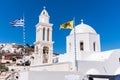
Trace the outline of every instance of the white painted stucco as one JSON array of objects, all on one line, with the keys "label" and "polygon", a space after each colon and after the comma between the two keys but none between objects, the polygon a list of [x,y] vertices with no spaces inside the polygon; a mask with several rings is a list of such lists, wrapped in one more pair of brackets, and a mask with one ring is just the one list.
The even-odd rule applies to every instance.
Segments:
[{"label": "white painted stucco", "polygon": [[[119,74],[120,72],[120,49],[117,49],[106,51],[101,52],[101,49],[100,36],[92,27],[82,22],[84,21],[82,19],[81,23],[76,26],[75,27],[70,33],[66,38],[66,53],[59,55],[58,60],[60,61],[56,64],[57,63],[52,63],[53,57],[52,59],[53,51],[52,33],[52,24],[49,23],[49,16],[47,11],[45,10],[47,9],[43,9],[43,10],[39,17],[39,22],[36,26],[36,36],[35,49],[35,53],[32,55],[36,58],[32,61],[32,65],[30,67],[30,71],[36,71],[32,73],[28,76],[32,78],[30,80],[33,78],[37,80],[35,76],[37,75],[37,78],[42,72],[43,71],[47,71],[45,75],[43,76],[46,76],[49,72],[50,71],[74,71],[79,70],[76,72],[78,72],[84,75],[91,74],[101,74],[110,75]],[[42,62],[43,56],[42,57],[43,46],[47,46],[50,50],[49,51],[49,61],[47,64],[43,64]],[[43,28],[50,28],[50,41],[46,41],[46,37],[44,42],[43,39],[42,41],[43,36]],[[81,48],[81,42],[83,42],[84,46],[83,45],[83,50],[79,49]],[[76,38],[75,40],[74,34],[74,30],[75,28]],[[63,75],[58,73],[55,75]],[[76,45],[76,52],[75,49],[75,43]],[[56,72],[51,73],[53,74],[57,73]],[[38,51],[36,50],[37,48],[38,46]],[[75,42],[76,39],[76,44]],[[94,45],[95,42],[95,47]],[[39,71],[41,72],[36,72]],[[44,79],[47,80],[49,79]],[[62,80],[64,79],[59,79]],[[32,74],[34,75],[31,75]]]}]

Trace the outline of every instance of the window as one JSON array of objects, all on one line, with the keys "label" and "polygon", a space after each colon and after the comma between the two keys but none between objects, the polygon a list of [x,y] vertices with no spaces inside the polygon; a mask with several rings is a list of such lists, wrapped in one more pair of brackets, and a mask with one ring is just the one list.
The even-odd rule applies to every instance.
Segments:
[{"label": "window", "polygon": [[43,28],[43,40],[45,40],[45,28]]},{"label": "window", "polygon": [[49,41],[49,29],[47,29],[47,41]]},{"label": "window", "polygon": [[93,46],[93,51],[96,51],[96,46],[94,41]]},{"label": "window", "polygon": [[43,13],[44,16],[45,12],[45,10]]},{"label": "window", "polygon": [[84,43],[82,42],[80,42],[80,51],[84,51]]},{"label": "window", "polygon": [[48,63],[48,58],[49,48],[45,46],[44,48],[43,46],[43,63]]}]

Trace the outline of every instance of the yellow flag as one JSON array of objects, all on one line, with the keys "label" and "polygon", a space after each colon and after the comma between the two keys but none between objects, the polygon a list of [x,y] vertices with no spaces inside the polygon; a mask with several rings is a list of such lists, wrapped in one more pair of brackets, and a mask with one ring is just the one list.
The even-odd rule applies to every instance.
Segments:
[{"label": "yellow flag", "polygon": [[60,24],[60,28],[65,29],[73,29],[73,22],[75,21],[72,20],[70,21],[65,23],[61,25]]}]

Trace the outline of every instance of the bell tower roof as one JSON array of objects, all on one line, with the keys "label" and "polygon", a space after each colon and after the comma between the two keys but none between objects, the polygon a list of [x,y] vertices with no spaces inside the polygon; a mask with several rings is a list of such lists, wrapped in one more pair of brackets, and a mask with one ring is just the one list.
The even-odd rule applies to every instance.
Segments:
[{"label": "bell tower roof", "polygon": [[40,15],[40,16],[44,15],[45,16],[49,16],[48,12],[47,11],[45,6],[44,6],[42,11]]},{"label": "bell tower roof", "polygon": [[44,6],[42,11],[40,15],[39,16],[39,22],[41,23],[45,23],[49,24],[49,21],[50,17],[47,11],[45,6]]}]

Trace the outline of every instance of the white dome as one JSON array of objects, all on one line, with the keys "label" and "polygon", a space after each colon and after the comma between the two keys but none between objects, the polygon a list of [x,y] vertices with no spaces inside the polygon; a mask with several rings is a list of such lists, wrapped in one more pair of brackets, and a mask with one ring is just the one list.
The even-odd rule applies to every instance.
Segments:
[{"label": "white dome", "polygon": [[[81,24],[80,24],[75,27],[76,33],[76,34],[81,33],[91,33],[96,34],[96,32],[92,27],[88,25],[83,23],[83,21],[81,21]],[[70,35],[74,34],[74,28],[70,33]]]}]

